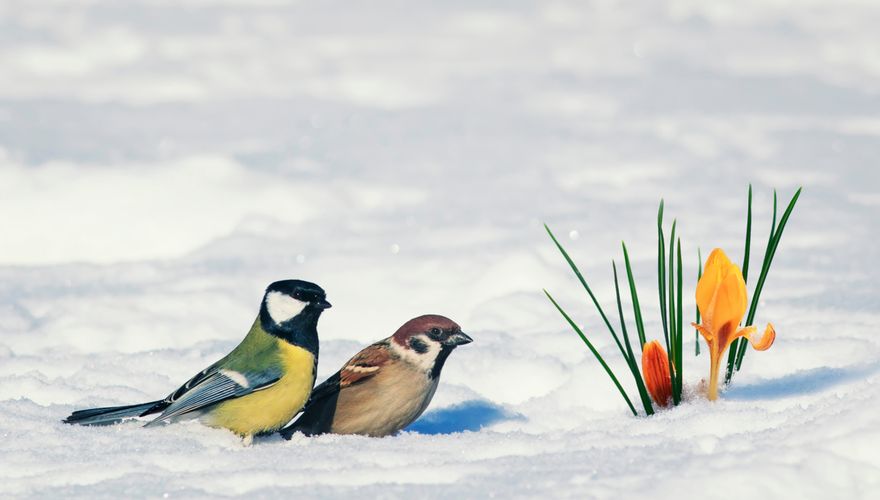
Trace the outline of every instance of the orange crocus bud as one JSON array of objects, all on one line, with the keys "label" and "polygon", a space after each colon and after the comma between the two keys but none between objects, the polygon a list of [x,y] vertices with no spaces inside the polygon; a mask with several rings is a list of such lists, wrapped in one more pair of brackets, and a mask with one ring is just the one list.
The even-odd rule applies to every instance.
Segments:
[{"label": "orange crocus bud", "polygon": [[671,378],[667,353],[658,341],[654,340],[645,344],[642,353],[642,367],[643,375],[647,389],[655,403],[661,406],[668,406],[672,398]]}]

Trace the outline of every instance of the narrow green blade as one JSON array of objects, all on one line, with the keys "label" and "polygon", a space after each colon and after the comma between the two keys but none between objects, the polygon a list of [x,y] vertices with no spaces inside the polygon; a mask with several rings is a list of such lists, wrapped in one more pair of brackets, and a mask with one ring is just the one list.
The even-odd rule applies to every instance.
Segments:
[{"label": "narrow green blade", "polygon": [[675,372],[673,389],[674,403],[677,406],[681,401],[681,395],[683,387],[683,288],[682,258],[681,251],[681,241],[679,237],[677,241],[677,317],[678,323],[676,327],[675,348],[676,355]]},{"label": "narrow green blade", "polygon": [[[697,284],[702,276],[702,265],[701,250],[698,246],[698,263]],[[699,331],[695,331],[695,356],[700,356],[700,336]],[[695,306],[696,311],[695,318],[696,318],[695,323],[699,324],[701,320],[699,308],[698,306]]]},{"label": "narrow green blade", "polygon": [[627,355],[615,331],[598,301],[579,269],[570,257],[568,253],[559,242],[549,227],[545,224],[545,229],[557,247],[587,293],[602,319],[615,341],[622,355],[626,359]]},{"label": "narrow green blade", "polygon": [[654,412],[651,401],[650,396],[647,391],[641,372],[635,360],[624,319],[617,272],[616,263],[612,261],[615,289],[616,300],[623,338],[627,351],[629,355],[628,364],[636,383],[643,406],[647,415],[652,415]]},{"label": "narrow green blade", "polygon": [[748,200],[747,219],[745,241],[744,254],[742,268],[742,272],[744,280],[747,284],[748,280],[748,276],[750,260],[750,246],[752,222],[752,202],[753,198],[752,187],[750,183],[748,194]]},{"label": "narrow green blade", "polygon": [[668,359],[671,373],[674,368],[678,355],[676,351],[679,344],[675,339],[681,334],[676,328],[677,324],[676,317],[676,299],[675,280],[674,255],[675,243],[677,224],[677,220],[673,219],[669,244],[668,273],[668,311],[670,334],[670,348],[668,352]]},{"label": "narrow green blade", "polygon": [[658,239],[658,284],[660,309],[666,350],[670,352],[670,340],[668,324],[666,313],[666,279],[665,256],[665,237],[663,229],[663,220],[664,202],[661,198],[657,219]]},{"label": "narrow green blade", "polygon": [[[752,206],[753,196],[752,187],[750,183],[748,193],[747,218],[744,253],[742,268],[743,279],[746,283],[748,280],[748,275],[750,259],[750,253],[752,218]],[[740,342],[745,342],[745,339],[734,339],[730,346],[725,374],[725,383],[729,383],[731,379],[740,346]],[[775,195],[774,197],[774,224],[775,226]],[[773,228],[771,226],[771,232],[770,239],[772,239]]]},{"label": "narrow green blade", "polygon": [[622,242],[622,246],[623,250],[628,281],[630,289],[635,320],[638,332],[640,343],[640,348],[643,349],[646,341],[644,326],[636,287],[626,246],[624,242]]},{"label": "narrow green blade", "polygon": [[[758,281],[756,288],[761,285],[761,276],[765,274],[765,270],[769,270],[769,264],[771,257],[771,251],[777,228],[778,198],[776,188],[773,191],[773,210],[770,230],[762,261],[762,266]],[[737,369],[737,360],[741,360],[747,350],[748,344],[747,339],[736,339],[731,345],[729,354],[725,380],[726,385],[730,383],[734,373]],[[750,324],[747,319],[744,327]]]},{"label": "narrow green blade", "polygon": [[[793,196],[781,218],[773,236],[772,243],[768,251],[769,256],[766,260],[766,264],[762,268],[751,302],[745,325],[749,326],[753,324],[765,282],[783,234],[786,225],[793,211],[802,191],[802,187],[799,187]],[[746,350],[746,343],[742,342],[736,361],[736,370],[740,370]]]},{"label": "narrow green blade", "polygon": [[573,329],[581,338],[586,345],[602,366],[628,405],[634,416],[638,416],[638,414],[629,398],[611,369],[580,328],[574,322],[568,314],[564,311],[546,289],[544,293]]}]

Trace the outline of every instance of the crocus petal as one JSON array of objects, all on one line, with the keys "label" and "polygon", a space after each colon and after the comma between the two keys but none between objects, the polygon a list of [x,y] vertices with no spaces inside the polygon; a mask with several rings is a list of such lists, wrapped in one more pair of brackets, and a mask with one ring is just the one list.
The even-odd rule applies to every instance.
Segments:
[{"label": "crocus petal", "polygon": [[719,329],[729,323],[733,325],[734,333],[745,314],[748,303],[745,283],[738,266],[731,265],[727,274],[717,288],[711,307],[711,325]]},{"label": "crocus petal", "polygon": [[691,324],[704,338],[707,343],[710,344],[714,341],[714,336],[710,330],[703,325],[691,322]]},{"label": "crocus petal", "polygon": [[756,338],[757,328],[753,326],[746,327],[740,330],[741,334],[739,335],[746,337],[755,350],[762,351],[769,349],[773,345],[776,335],[775,329],[769,322],[763,334]]},{"label": "crocus petal", "polygon": [[645,344],[642,355],[642,369],[646,387],[653,400],[660,406],[668,406],[672,396],[671,379],[667,354],[665,350],[658,341],[654,340]]},{"label": "crocus petal", "polygon": [[711,343],[715,345],[715,349],[713,349],[711,344],[709,349],[716,350],[721,354],[725,352],[733,341],[740,336],[739,334],[738,325],[730,321],[723,324],[715,333],[715,342]]},{"label": "crocus petal", "polygon": [[717,247],[710,254],[706,262],[703,273],[697,285],[696,294],[696,301],[699,309],[704,319],[708,322],[712,322],[712,312],[711,303],[717,289],[726,275],[728,269],[732,264],[723,251]]}]

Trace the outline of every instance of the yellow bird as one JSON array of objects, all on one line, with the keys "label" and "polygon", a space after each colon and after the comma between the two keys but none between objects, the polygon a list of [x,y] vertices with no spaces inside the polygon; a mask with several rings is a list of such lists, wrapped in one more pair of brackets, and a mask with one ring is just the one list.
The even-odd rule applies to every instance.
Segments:
[{"label": "yellow bird", "polygon": [[301,409],[308,399],[315,382],[318,348],[317,322],[323,311],[331,306],[322,287],[299,279],[274,282],[267,288],[257,318],[244,340],[229,354],[196,375],[164,399],[135,405],[89,409],[72,412],[63,422],[84,425],[109,425],[131,418],[159,414],[148,426],[185,419],[197,418],[207,425],[228,429],[243,437],[276,431],[290,421]]}]

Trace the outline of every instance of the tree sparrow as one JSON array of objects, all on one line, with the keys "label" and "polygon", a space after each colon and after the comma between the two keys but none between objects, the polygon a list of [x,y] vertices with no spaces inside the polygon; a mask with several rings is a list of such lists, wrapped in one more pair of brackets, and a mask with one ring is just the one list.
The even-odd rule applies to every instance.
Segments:
[{"label": "tree sparrow", "polygon": [[335,374],[326,380],[313,391],[301,417],[280,432],[287,440],[297,431],[312,435],[325,433],[348,434],[359,434],[377,437],[390,435],[404,428],[417,419],[428,406],[438,385],[440,373],[449,354],[458,346],[472,342],[456,323],[445,317],[437,315],[425,315],[407,321],[392,336],[368,346],[352,358]]}]

